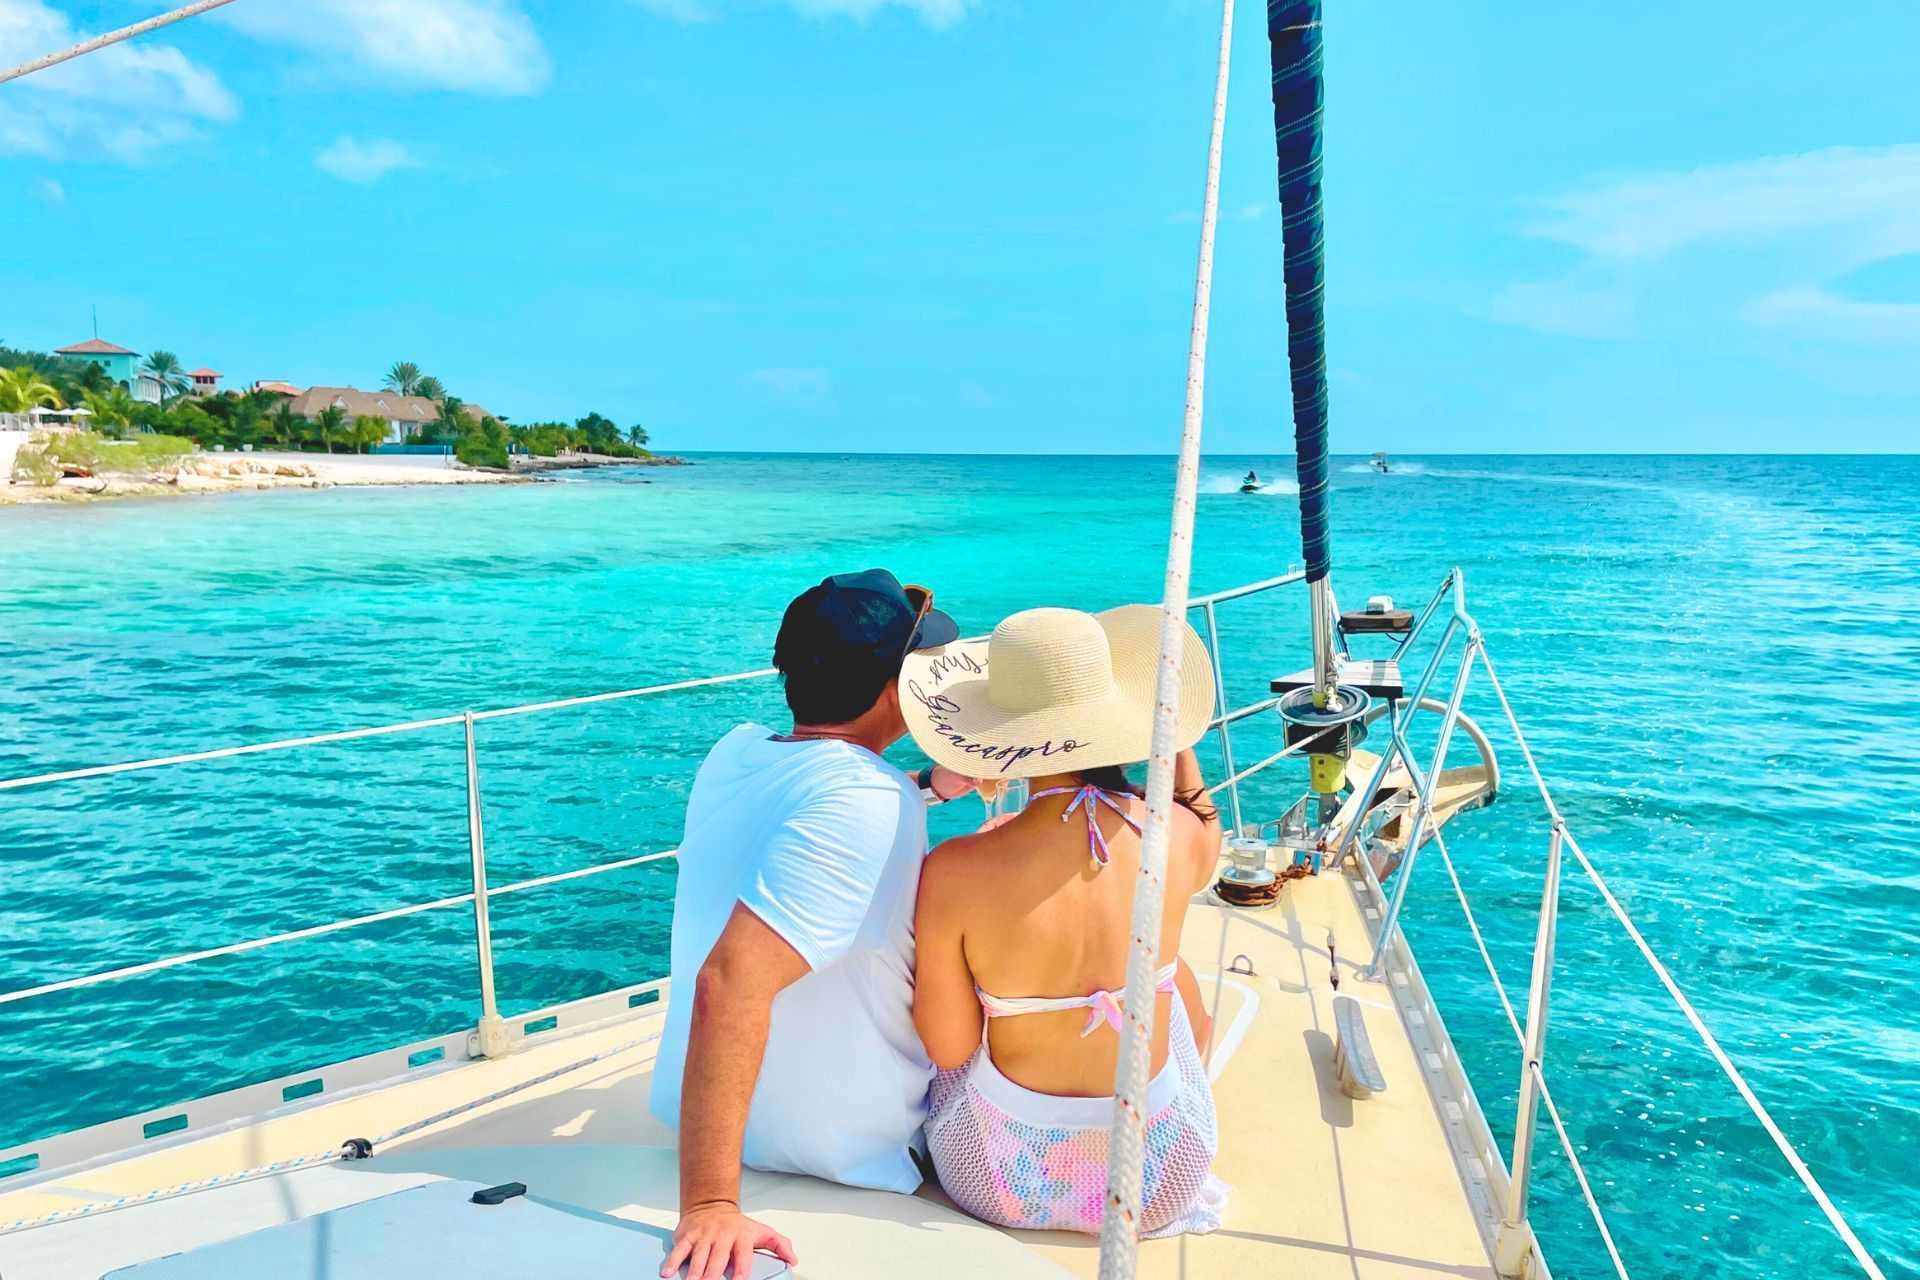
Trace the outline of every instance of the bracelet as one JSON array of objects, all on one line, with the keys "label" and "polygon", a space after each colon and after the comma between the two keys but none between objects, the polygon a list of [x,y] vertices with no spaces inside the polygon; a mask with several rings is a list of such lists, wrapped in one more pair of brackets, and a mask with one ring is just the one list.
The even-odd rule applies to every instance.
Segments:
[{"label": "bracelet", "polygon": [[933,785],[934,767],[929,765],[916,774],[914,779],[917,787],[929,803],[947,803],[947,798],[940,795]]}]

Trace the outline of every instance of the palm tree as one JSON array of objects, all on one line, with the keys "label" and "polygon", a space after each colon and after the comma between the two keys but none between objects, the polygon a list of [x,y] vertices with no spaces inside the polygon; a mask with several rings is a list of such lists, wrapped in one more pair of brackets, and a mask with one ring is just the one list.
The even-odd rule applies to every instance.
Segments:
[{"label": "palm tree", "polygon": [[121,429],[131,425],[134,402],[125,388],[116,385],[104,393],[89,391],[84,394],[85,406],[92,414],[92,423],[95,428],[108,427]]},{"label": "palm tree", "polygon": [[267,415],[266,422],[269,429],[283,447],[291,445],[298,420],[293,413],[289,402],[281,397],[274,397],[281,402]]},{"label": "palm tree", "polygon": [[419,388],[423,375],[419,366],[412,361],[400,361],[393,364],[385,376],[383,387],[403,395],[420,395]]},{"label": "palm tree", "polygon": [[355,417],[348,436],[349,442],[358,452],[367,453],[371,447],[384,443],[389,429],[387,420],[378,416],[362,414]]},{"label": "palm tree", "polygon": [[637,424],[629,428],[627,435],[628,442],[636,448],[645,448],[649,443],[649,435],[644,426]]},{"label": "palm tree", "polygon": [[438,378],[431,375],[425,375],[419,378],[413,393],[436,402],[446,399],[446,394],[443,384]]},{"label": "palm tree", "polygon": [[179,360],[172,352],[157,350],[149,355],[142,368],[142,372],[156,383],[160,391],[160,402],[163,408],[169,396],[183,394],[189,384]]},{"label": "palm tree", "polygon": [[5,371],[0,371],[0,412],[25,413],[37,407],[62,408],[62,400],[55,387],[30,366],[22,365]]},{"label": "palm tree", "polygon": [[333,439],[347,426],[347,419],[344,409],[337,405],[330,405],[311,421],[315,431],[326,452],[331,452]]},{"label": "palm tree", "polygon": [[456,441],[466,434],[471,424],[462,403],[458,398],[448,397],[440,401],[436,421],[436,432],[442,438],[449,441]]}]

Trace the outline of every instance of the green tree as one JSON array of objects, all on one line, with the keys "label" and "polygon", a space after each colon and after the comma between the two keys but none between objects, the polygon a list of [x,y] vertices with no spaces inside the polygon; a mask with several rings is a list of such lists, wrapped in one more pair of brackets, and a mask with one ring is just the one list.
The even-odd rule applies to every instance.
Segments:
[{"label": "green tree", "polygon": [[341,436],[347,428],[347,419],[344,409],[337,405],[329,405],[310,421],[314,435],[325,451],[330,453],[335,439]]},{"label": "green tree", "polygon": [[178,405],[165,414],[161,427],[166,434],[204,444],[227,443],[227,424],[199,405],[190,401]]},{"label": "green tree", "polygon": [[385,376],[383,387],[403,395],[412,395],[421,394],[419,387],[423,377],[422,371],[416,363],[409,361],[400,361],[393,364]]},{"label": "green tree", "polygon": [[36,407],[62,408],[63,401],[56,387],[30,365],[22,364],[0,373],[0,412],[25,413]]},{"label": "green tree", "polygon": [[613,447],[622,443],[622,432],[611,420],[596,412],[591,412],[576,422],[575,427],[581,433],[583,447],[597,453],[612,453]]},{"label": "green tree", "polygon": [[454,457],[468,466],[487,467],[504,470],[510,467],[508,448],[509,434],[506,427],[496,418],[488,416],[470,424],[469,428],[456,445]]},{"label": "green tree", "polygon": [[388,421],[378,416],[362,414],[355,417],[347,436],[350,445],[360,453],[368,453],[371,448],[384,442],[388,433]]},{"label": "green tree", "polygon": [[279,402],[265,416],[265,427],[269,435],[284,448],[293,444],[300,420],[292,413],[289,401],[282,397],[274,396]]},{"label": "green tree", "polygon": [[74,405],[82,402],[88,393],[103,393],[116,384],[103,367],[90,361],[60,357],[52,359],[37,359],[33,362],[45,378],[55,386],[65,404]]},{"label": "green tree", "polygon": [[89,391],[84,394],[84,402],[91,415],[91,424],[94,429],[108,435],[121,435],[132,425],[134,402],[125,388],[113,384],[108,391],[102,392]]},{"label": "green tree", "polygon": [[455,397],[448,396],[439,402],[437,415],[434,425],[436,438],[443,441],[458,442],[467,433],[472,422],[471,417],[465,412],[463,402]]},{"label": "green tree", "polygon": [[159,389],[161,398],[160,404],[164,407],[170,397],[180,395],[187,390],[189,383],[179,359],[172,352],[157,350],[150,354],[142,367],[142,371],[155,382]]},{"label": "green tree", "polygon": [[424,375],[418,380],[414,394],[437,402],[446,398],[446,392],[444,386],[438,378],[431,375]]},{"label": "green tree", "polygon": [[628,443],[637,449],[643,449],[650,444],[649,434],[643,425],[635,424],[628,429],[627,434]]}]

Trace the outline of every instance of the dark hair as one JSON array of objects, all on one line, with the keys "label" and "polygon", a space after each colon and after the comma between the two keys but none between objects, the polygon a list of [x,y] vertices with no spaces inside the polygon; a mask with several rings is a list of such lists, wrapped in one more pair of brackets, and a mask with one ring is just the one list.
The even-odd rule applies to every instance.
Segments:
[{"label": "dark hair", "polygon": [[[1125,793],[1144,798],[1144,788],[1134,783],[1127,773],[1127,767],[1114,765],[1076,771],[1076,775],[1083,784],[1094,786],[1102,790]],[[1173,796],[1174,802],[1192,813],[1204,823],[1213,823],[1218,817],[1217,807],[1212,804],[1202,788],[1186,791],[1176,791]]]},{"label": "dark hair", "polygon": [[785,698],[796,723],[811,725],[836,725],[854,721],[874,707],[889,682],[899,675],[899,663],[877,661],[871,654],[855,652],[834,655],[833,660],[797,660],[776,651],[775,661],[782,673]]}]

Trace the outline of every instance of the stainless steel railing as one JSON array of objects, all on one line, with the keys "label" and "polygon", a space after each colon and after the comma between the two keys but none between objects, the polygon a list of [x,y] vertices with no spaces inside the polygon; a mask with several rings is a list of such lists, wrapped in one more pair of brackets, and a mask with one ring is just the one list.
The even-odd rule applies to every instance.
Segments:
[{"label": "stainless steel railing", "polygon": [[[437,910],[472,904],[481,1012],[476,1039],[481,1056],[498,1056],[512,1047],[498,1008],[489,904],[496,897],[672,858],[674,850],[657,851],[498,886],[489,886],[479,762],[474,726],[481,721],[587,706],[766,678],[776,674],[772,667],[750,671],[690,679],[507,707],[442,715],[383,724],[0,779],[0,792],[217,760],[461,725],[465,750],[467,824],[472,891],[0,993],[0,1005],[142,975],[166,969]],[[1215,656],[1216,674],[1222,670],[1215,606],[1290,585],[1303,577],[1298,570],[1192,599],[1191,608],[1205,610],[1209,646]],[[1225,751],[1229,725],[1272,706],[1272,698],[1219,715],[1209,726],[1221,734]],[[1271,759],[1220,784],[1231,791],[1237,812],[1239,781],[1271,763]]]},{"label": "stainless steel railing", "polygon": [[[1362,794],[1374,795],[1396,760],[1406,768],[1416,793],[1411,839],[1389,896],[1362,855],[1354,863],[1388,904],[1375,944],[1376,967],[1393,942],[1420,850],[1430,837],[1446,866],[1501,1005],[1513,1027],[1522,1062],[1507,1198],[1495,1259],[1503,1276],[1533,1275],[1538,1254],[1528,1214],[1538,1116],[1545,1109],[1618,1275],[1628,1273],[1550,1089],[1544,1062],[1564,852],[1570,852],[1864,1271],[1875,1280],[1885,1276],[1617,900],[1601,874],[1567,828],[1495,671],[1483,634],[1467,609],[1464,578],[1457,568],[1441,583],[1393,654],[1402,659],[1440,618],[1442,631],[1411,695],[1388,707],[1389,739]],[[1475,666],[1484,673],[1550,817],[1550,829],[1524,1028],[1491,959],[1432,813],[1434,794],[1455,729],[1464,724],[1490,766],[1496,763],[1485,737],[1461,709]],[[657,851],[497,886],[488,883],[478,754],[473,727],[480,721],[657,695],[770,677],[770,668],[513,706],[1,779],[0,792],[232,757],[461,725],[465,744],[471,892],[1,993],[0,1005],[412,915],[472,904],[482,1013],[470,1042],[475,1056],[498,1056],[515,1043],[496,1003],[489,905],[493,898],[672,858],[676,850]],[[1231,726],[1274,708],[1277,698],[1263,698],[1216,715],[1208,729],[1218,734],[1227,776],[1209,790],[1227,793],[1235,831],[1244,827],[1239,784],[1307,746],[1297,742],[1244,769],[1235,767]],[[1302,581],[1298,570],[1190,600],[1189,608],[1200,610],[1215,668],[1217,701],[1225,707],[1227,683],[1216,606]],[[1409,742],[1408,730],[1417,715],[1437,709],[1442,718],[1433,750],[1423,766]],[[1340,834],[1336,862],[1355,852],[1365,806],[1357,805],[1353,822]],[[1429,696],[1452,658],[1454,670],[1444,700]]]}]

